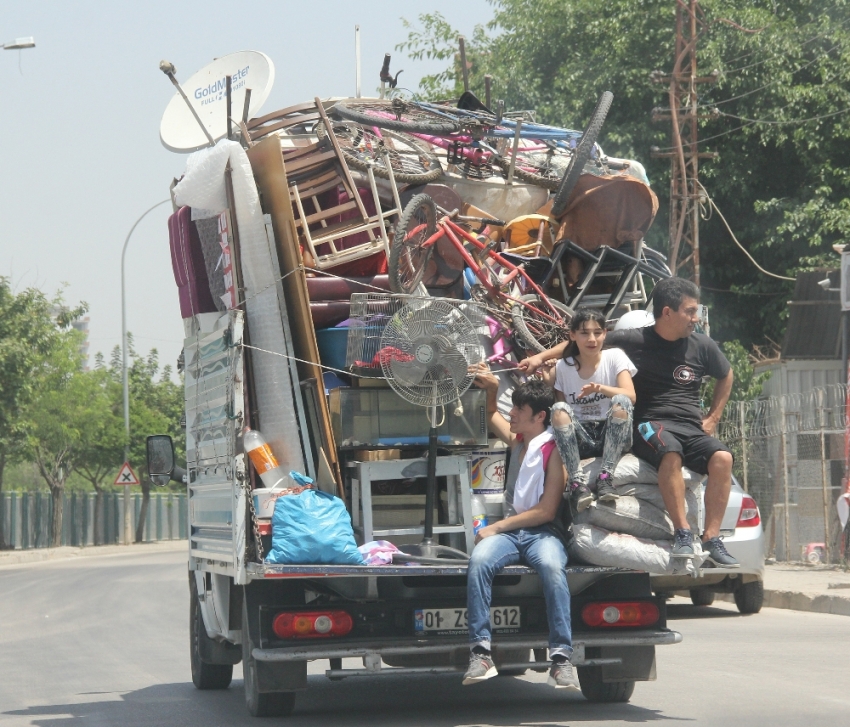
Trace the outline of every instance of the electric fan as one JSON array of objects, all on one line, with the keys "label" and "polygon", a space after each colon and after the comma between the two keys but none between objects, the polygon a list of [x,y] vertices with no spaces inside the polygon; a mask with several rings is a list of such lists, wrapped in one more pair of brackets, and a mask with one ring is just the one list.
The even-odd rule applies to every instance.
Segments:
[{"label": "electric fan", "polygon": [[433,536],[433,511],[436,501],[437,409],[459,399],[472,384],[474,377],[469,368],[483,361],[484,357],[477,330],[464,311],[476,317],[481,315],[468,302],[433,298],[412,299],[392,315],[384,329],[381,338],[380,361],[383,372],[391,387],[399,396],[416,405],[428,407],[429,429],[425,515],[423,540],[419,545],[403,546],[399,560],[432,563],[447,559],[468,560],[467,554],[455,549],[435,544]]}]

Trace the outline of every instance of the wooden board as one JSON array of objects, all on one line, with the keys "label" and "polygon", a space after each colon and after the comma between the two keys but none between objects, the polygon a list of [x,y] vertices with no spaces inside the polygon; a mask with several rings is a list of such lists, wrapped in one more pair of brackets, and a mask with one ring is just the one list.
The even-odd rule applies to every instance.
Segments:
[{"label": "wooden board", "polygon": [[[322,371],[319,365],[320,359],[315,333],[310,313],[306,277],[302,266],[302,259],[297,236],[279,138],[275,135],[261,141],[246,151],[262,198],[264,212],[271,215],[282,275],[296,270],[282,281],[293,338],[295,356],[305,362],[298,362],[298,372],[301,381],[312,378],[322,381]],[[345,498],[336,447],[330,421],[330,415],[326,396],[319,396],[319,416],[323,445],[337,488],[339,496]]]}]

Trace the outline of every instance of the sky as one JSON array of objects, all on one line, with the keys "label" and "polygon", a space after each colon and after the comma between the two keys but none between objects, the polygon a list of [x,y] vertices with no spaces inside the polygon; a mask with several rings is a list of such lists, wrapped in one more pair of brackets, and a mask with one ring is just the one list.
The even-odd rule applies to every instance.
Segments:
[{"label": "sky", "polygon": [[[402,18],[415,23],[421,13],[440,11],[454,28],[466,34],[493,16],[488,0],[356,0],[325,0],[236,3],[147,0],[142,4],[101,0],[62,2],[0,0],[0,44],[25,36],[35,37],[35,49],[0,51],[0,276],[10,277],[16,290],[34,286],[51,295],[61,288],[67,303],[87,302],[90,310],[90,365],[97,350],[107,355],[121,340],[121,250],[130,228],[145,210],[168,197],[171,180],[184,172],[186,156],[166,151],[159,139],[159,121],[175,89],[157,67],[163,58],[175,63],[178,80],[185,80],[216,57],[244,49],[265,52],[275,64],[276,81],[260,115],[320,96],[355,95],[354,26],[360,24],[364,94],[376,86],[384,52],[393,53],[392,72],[404,69],[399,85],[415,89],[421,76],[442,69],[439,63],[406,59],[393,48],[408,37]],[[165,204],[148,214],[134,231],[127,249],[127,324],[139,353],[158,348],[161,362],[174,364],[182,347],[183,329],[170,259],[167,225],[172,206]]]}]

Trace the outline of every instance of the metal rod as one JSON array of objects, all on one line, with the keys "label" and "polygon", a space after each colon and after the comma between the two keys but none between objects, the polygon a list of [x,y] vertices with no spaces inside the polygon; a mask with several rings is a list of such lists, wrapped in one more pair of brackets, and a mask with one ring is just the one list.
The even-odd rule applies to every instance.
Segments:
[{"label": "metal rod", "polygon": [[517,119],[513,144],[509,166],[507,181],[507,185],[512,185],[513,181],[517,153],[522,123],[522,119]]},{"label": "metal rod", "polygon": [[787,427],[785,405],[785,401],[784,397],[780,397],[779,405],[780,407],[780,436],[782,452],[781,465],[782,463],[782,477],[784,496],[784,520],[785,562],[790,561],[790,499],[788,477],[787,435],[786,431]]},{"label": "metal rod", "polygon": [[[134,230],[146,215],[156,208],[171,201],[170,197],[157,203],[145,211],[134,223],[126,237],[121,256],[121,298],[122,320],[122,370],[123,408],[125,431],[124,461],[129,462],[130,421],[129,414],[128,354],[126,307],[126,289],[125,260],[127,247]],[[129,545],[131,541],[132,525],[130,517],[129,500],[129,486],[124,486],[124,545]]]},{"label": "metal rod", "polygon": [[195,108],[191,103],[174,75],[175,70],[174,66],[166,61],[160,62],[160,69],[167,75],[190,110],[193,116],[203,131],[209,142],[210,146],[214,146],[215,142],[209,131],[200,118]]},{"label": "metal rod", "polygon": [[829,518],[830,504],[830,490],[827,464],[825,431],[826,423],[826,412],[824,404],[825,391],[822,389],[817,389],[817,395],[819,408],[821,463],[824,527],[824,556],[826,564],[831,562],[830,553],[830,522]]},{"label": "metal rod", "polygon": [[467,65],[465,46],[465,38],[459,35],[458,39],[460,60],[464,92],[469,92],[469,87],[468,69]]},{"label": "metal rod", "polygon": [[491,107],[491,89],[492,77],[489,73],[484,76],[485,88],[485,104],[489,110]]},{"label": "metal rod", "polygon": [[355,94],[356,98],[361,98],[361,59],[360,36],[360,26],[355,24],[355,55],[356,83]]},{"label": "metal rod", "polygon": [[252,89],[246,89],[242,115],[241,120],[242,124],[247,124],[248,119],[250,111],[249,111]]},{"label": "metal rod", "polygon": [[227,139],[232,141],[232,123],[231,119],[232,111],[232,76],[228,75],[226,77],[226,121]]},{"label": "metal rod", "polygon": [[743,477],[743,483],[744,491],[749,493],[748,484],[748,460],[747,443],[745,425],[745,418],[744,405],[743,402],[739,404],[739,420],[741,431],[742,455]]}]

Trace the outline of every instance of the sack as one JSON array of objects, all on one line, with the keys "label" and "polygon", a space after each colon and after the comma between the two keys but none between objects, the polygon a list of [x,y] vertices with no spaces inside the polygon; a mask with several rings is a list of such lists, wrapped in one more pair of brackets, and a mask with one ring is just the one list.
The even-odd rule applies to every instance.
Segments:
[{"label": "sack", "polygon": [[611,503],[595,503],[575,516],[575,523],[595,525],[610,531],[628,534],[636,537],[654,540],[664,540],[673,538],[673,525],[665,510],[647,502],[631,496],[623,496]]},{"label": "sack", "polygon": [[318,564],[363,565],[364,561],[357,548],[349,515],[342,500],[332,495],[312,489],[305,489],[299,493],[283,495],[276,500],[272,523],[272,549],[265,562],[277,564]]},{"label": "sack", "polygon": [[[612,484],[616,487],[638,483],[645,484],[657,484],[658,480],[657,470],[650,464],[630,453],[623,455],[617,464],[613,473]],[[588,482],[593,483],[598,475],[602,462],[601,458],[582,460],[582,468],[588,472]],[[687,489],[697,489],[704,477],[683,466],[682,472],[685,483]]]},{"label": "sack", "polygon": [[700,546],[697,538],[694,543],[695,558],[691,559],[675,558],[670,556],[672,541],[655,541],[637,538],[630,535],[615,533],[588,524],[574,524],[575,538],[569,550],[570,560],[594,565],[627,568],[663,575],[692,575],[702,564],[708,555]]},{"label": "sack", "polygon": [[[639,500],[650,504],[661,510],[666,508],[659,487],[654,484],[634,484],[618,488],[618,495],[629,495]],[[700,512],[702,499],[698,490],[686,487],[684,500],[685,512],[690,528],[695,533],[699,531]]]}]

